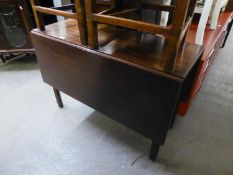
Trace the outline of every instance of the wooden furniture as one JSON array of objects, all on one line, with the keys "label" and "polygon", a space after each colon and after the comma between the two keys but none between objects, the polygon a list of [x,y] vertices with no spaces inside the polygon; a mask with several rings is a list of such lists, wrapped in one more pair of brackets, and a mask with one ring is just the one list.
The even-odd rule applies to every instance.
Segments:
[{"label": "wooden furniture", "polygon": [[[205,3],[204,1],[203,7],[198,6],[195,8],[195,12],[197,12],[201,14],[201,15],[198,26],[196,36],[195,43],[201,45],[203,44],[204,35],[206,26],[209,18],[210,14],[213,4],[214,0],[205,0]],[[198,9],[202,8],[201,9],[201,10]]]},{"label": "wooden furniture", "polygon": [[218,18],[221,11],[221,10],[225,8],[229,0],[215,0],[213,11],[213,13],[212,13],[210,21],[211,21],[210,24],[210,29],[215,29],[217,28]]},{"label": "wooden furniture", "polygon": [[[87,45],[87,33],[85,8],[85,4],[84,0],[75,0],[75,3],[73,4],[68,5],[64,6],[51,8],[40,6],[40,2],[37,0],[30,0],[35,18],[36,24],[39,29],[43,31],[44,29],[45,31],[45,24],[43,20],[42,14],[48,14],[66,17],[67,18],[75,19],[78,21],[78,25],[80,34],[81,41],[83,45]],[[75,12],[70,12],[66,10],[75,10]]]},{"label": "wooden furniture", "polygon": [[[173,124],[176,114],[177,108],[180,102],[184,102],[188,99],[203,51],[203,47],[193,44],[184,43],[184,40],[190,24],[193,13],[196,0],[181,0],[176,2],[175,6],[169,6],[149,4],[142,3],[141,5],[124,4],[122,1],[96,1],[87,0],[85,5],[83,1],[76,1],[75,6],[76,12],[64,12],[65,7],[59,7],[55,9],[41,7],[32,0],[31,0],[32,6],[36,19],[38,29],[32,31],[32,36],[42,74],[43,80],[54,88],[54,92],[59,107],[63,107],[63,103],[61,99],[60,91],[65,93],[111,118],[121,123],[152,140],[151,151],[149,156],[152,160],[156,159],[160,146],[164,144],[168,130]],[[137,12],[141,12],[143,8],[168,11],[173,16],[172,21],[170,26],[161,26],[137,20],[139,20]],[[73,18],[46,26],[45,26],[40,13],[46,13]],[[86,30],[86,23],[87,21],[88,31],[88,38],[85,32]],[[102,5],[109,7],[102,9]]]},{"label": "wooden furniture", "polygon": [[[45,24],[46,25],[54,23],[58,21],[57,17],[53,15],[47,14],[43,14],[43,20]],[[53,2],[58,0],[47,0],[49,1],[40,0],[39,3],[40,1],[40,6],[51,8],[52,7],[56,7],[56,4]],[[33,13],[32,8],[30,8],[31,12],[33,16],[33,19],[34,17]],[[31,5],[30,0],[26,0],[29,2],[30,6],[31,7]],[[36,24],[35,25],[36,27]]]},{"label": "wooden furniture", "polygon": [[[71,0],[71,4],[61,6],[57,7],[46,7],[39,5],[42,3],[38,0],[30,0],[33,11],[34,14],[37,27],[42,31],[45,30],[45,25],[43,17],[43,15],[48,14],[52,15],[61,16],[68,18],[75,19],[78,21],[78,25],[80,34],[80,38],[83,45],[87,45],[88,43],[87,28],[86,21],[85,2],[84,0]],[[98,3],[99,10],[106,10],[106,8],[111,8],[114,4],[114,0],[97,0],[97,5]],[[69,11],[72,10],[72,12]]]},{"label": "wooden furniture", "polygon": [[203,40],[206,26],[208,24],[210,24],[209,29],[215,30],[217,27],[218,18],[221,10],[222,9],[227,5],[228,1],[229,0],[217,0],[219,1],[213,0],[204,0],[206,1],[201,4],[203,5],[197,5],[195,9],[195,13],[200,13],[201,15],[198,26],[196,36],[195,43],[201,45],[203,44]]},{"label": "wooden furniture", "polygon": [[7,61],[6,60],[11,58],[13,54],[26,53],[32,53],[34,52],[34,48],[33,48],[30,36],[30,32],[32,28],[32,19],[31,19],[28,11],[28,7],[26,1],[22,0],[0,0],[0,55],[3,62]]},{"label": "wooden furniture", "polygon": [[32,36],[43,80],[54,88],[55,95],[59,106],[63,107],[59,90],[104,114],[109,117],[121,123],[152,140],[150,156],[152,160],[156,160],[160,145],[164,144],[168,130],[174,120],[179,102],[187,99],[190,92],[203,50],[201,46],[185,43],[182,50],[179,51],[177,58],[172,70],[168,71],[165,68],[166,60],[162,59],[165,51],[167,42],[163,37],[147,34],[138,42],[137,40],[138,32],[124,29],[102,24],[98,26],[98,40],[99,46],[98,50],[91,49],[87,46],[82,45],[79,34],[77,24],[77,20],[71,19],[46,26],[46,30],[42,31],[38,29],[32,31]]},{"label": "wooden furniture", "polygon": [[[147,15],[151,17],[151,16],[154,17],[152,21],[156,24],[163,26],[167,26],[168,22],[169,14],[169,12],[163,11],[158,9],[154,10],[155,9],[150,10],[152,9],[146,9],[148,10],[144,10],[143,15],[144,16],[146,16]],[[145,2],[149,3],[147,2],[149,1],[151,3],[156,4],[171,5],[171,0],[153,0],[155,1],[147,0],[141,0],[142,3]],[[170,15],[172,15],[171,12]]]},{"label": "wooden furniture", "polygon": [[[207,73],[208,69],[212,63],[219,49],[220,48],[224,47],[232,27],[233,21],[233,0],[230,0],[224,12],[220,13],[218,20],[218,26],[216,30],[210,30],[208,25],[205,29],[205,33],[203,41],[203,44],[205,47],[204,53],[201,59],[201,60],[195,80],[193,83],[191,92],[186,100],[180,103],[177,113],[182,116],[185,116],[187,112],[189,107],[191,104],[193,99],[196,95],[200,89],[202,85],[202,83]],[[195,18],[194,19],[194,20],[187,35],[186,41],[191,43],[195,43],[197,29],[199,20]]]},{"label": "wooden furniture", "polygon": [[[143,32],[162,35],[167,39],[168,43],[166,47],[163,58],[166,60],[165,69],[169,71],[173,69],[179,49],[182,49],[184,42],[185,37],[192,19],[193,14],[196,0],[180,0],[175,3],[175,5],[170,5],[141,3],[139,0],[135,0],[135,4],[131,3],[127,4],[120,0],[116,0],[113,8],[109,10],[100,12],[96,10],[96,0],[86,0],[86,10],[88,33],[88,42],[91,48],[97,49],[99,47],[98,38],[98,33],[97,24],[102,23],[110,25],[118,26]],[[152,9],[156,10],[167,11],[173,15],[172,22],[170,26],[162,26],[152,23],[144,22],[139,19],[143,18],[137,14],[142,14],[143,9]]]}]

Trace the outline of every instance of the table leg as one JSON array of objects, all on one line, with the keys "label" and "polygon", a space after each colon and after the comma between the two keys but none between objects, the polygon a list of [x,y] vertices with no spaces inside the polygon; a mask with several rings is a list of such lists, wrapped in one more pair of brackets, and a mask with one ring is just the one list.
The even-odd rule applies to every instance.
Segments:
[{"label": "table leg", "polygon": [[3,63],[7,62],[6,61],[6,60],[3,55],[4,54],[0,54],[0,57]]},{"label": "table leg", "polygon": [[159,150],[160,146],[161,145],[156,142],[152,140],[151,148],[149,158],[153,161],[155,161],[157,157]]},{"label": "table leg", "polygon": [[176,116],[175,114],[174,117],[173,117],[169,127],[170,131],[173,127],[175,122]]},{"label": "table leg", "polygon": [[224,39],[223,43],[221,47],[222,48],[224,48],[225,45],[230,33],[233,23],[233,18],[229,24],[228,24],[225,38]]},{"label": "table leg", "polygon": [[53,88],[56,99],[57,103],[60,108],[63,108],[63,101],[62,103],[61,95],[58,89],[54,88]]}]

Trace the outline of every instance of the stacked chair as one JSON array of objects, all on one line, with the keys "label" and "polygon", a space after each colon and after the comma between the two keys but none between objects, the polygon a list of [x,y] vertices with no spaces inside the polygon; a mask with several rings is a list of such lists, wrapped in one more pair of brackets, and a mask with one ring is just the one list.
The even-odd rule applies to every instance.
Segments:
[{"label": "stacked chair", "polygon": [[[78,26],[80,34],[81,43],[84,45],[87,45],[87,33],[86,26],[85,9],[85,5],[83,0],[76,0],[75,3],[73,3],[59,7],[51,7],[53,8],[44,7],[40,6],[40,2],[37,0],[31,0],[31,3],[37,27],[41,30],[45,30],[45,25],[43,19],[43,14],[49,14],[53,15],[62,16],[66,18],[76,19],[78,22]],[[69,11],[72,10],[72,12]]]},{"label": "stacked chair", "polygon": [[[106,11],[98,12],[97,14],[96,5],[97,5],[95,0],[86,0],[86,12],[88,32],[88,43],[90,47],[94,49],[98,49],[98,32],[97,25],[100,23],[117,26],[152,34],[155,35],[160,35],[164,36],[167,40],[167,44],[165,53],[164,58],[166,61],[165,70],[169,71],[173,69],[179,49],[182,49],[187,32],[192,20],[196,0],[179,0],[173,5],[168,5],[149,3],[142,3],[138,0],[134,1],[124,1],[116,0],[112,8]],[[145,22],[141,20],[142,18],[141,14],[146,9],[169,12],[171,18],[171,24],[167,26],[162,26],[152,23]]]},{"label": "stacked chair", "polygon": [[[78,24],[78,28],[79,30],[81,43],[84,45],[87,45],[87,28],[86,21],[85,4],[85,0],[71,0],[71,4],[65,5],[58,7],[44,7],[40,5],[40,1],[38,0],[30,0],[37,27],[38,28],[42,31],[46,30],[45,29],[45,24],[43,18],[43,14],[47,14],[65,17],[67,19],[73,19],[77,20]],[[114,0],[97,0],[96,2],[99,6],[103,7],[99,9],[105,9],[108,7],[113,7],[114,5]]]},{"label": "stacked chair", "polygon": [[[132,0],[128,1],[116,0],[76,0],[74,4],[66,5],[67,6],[49,8],[40,6],[38,0],[31,0],[32,7],[34,14],[37,26],[41,30],[45,30],[45,26],[43,22],[43,13],[61,16],[68,18],[76,19],[78,22],[78,26],[80,34],[81,44],[90,46],[93,49],[98,49],[99,45],[98,40],[98,30],[97,25],[100,23],[120,27],[131,30],[135,30],[142,34],[145,33],[149,33],[155,35],[160,35],[167,39],[166,51],[164,53],[163,58],[166,63],[164,69],[170,71],[173,69],[179,50],[182,49],[187,32],[191,22],[194,11],[196,0],[179,0],[173,5],[166,5],[148,2],[146,1]],[[169,24],[166,26],[161,26],[157,24],[144,21],[143,18],[143,11],[148,9],[152,10],[169,13]],[[109,7],[107,8],[99,8],[100,5]],[[66,11],[68,10],[73,10],[73,12]]]},{"label": "stacked chair", "polygon": [[[160,146],[164,144],[168,129],[173,125],[176,115],[176,111],[180,101],[184,101],[188,98],[188,94],[193,82],[197,68],[198,63],[203,52],[203,47],[193,44],[186,44],[185,39],[192,20],[196,3],[197,0],[180,0],[172,1],[171,5],[160,4],[153,0],[77,0],[73,3],[69,5],[58,7],[48,8],[40,6],[39,2],[35,0],[31,0],[32,7],[38,28],[32,32],[32,36],[35,46],[44,81],[53,86],[58,105],[63,108],[63,105],[59,91],[60,90],[89,106],[97,110],[110,117],[149,138],[152,140],[151,151],[149,156],[152,160],[156,159]],[[51,14],[73,19],[46,27],[43,22],[43,14]],[[158,13],[167,12],[169,17],[167,25],[160,25],[157,19],[150,19],[144,15],[147,10]],[[58,37],[50,36],[46,33],[46,28],[52,32],[56,30]],[[72,24],[60,30],[60,26],[66,26],[66,24]],[[77,29],[80,35],[75,35]],[[76,25],[76,20],[78,23],[78,28]]]},{"label": "stacked chair", "polygon": [[197,13],[201,14],[201,15],[197,31],[195,43],[200,45],[204,44],[203,43],[204,34],[206,26],[208,23],[210,24],[209,29],[213,30],[217,29],[217,25],[219,16],[221,11],[225,11],[224,10],[228,2],[228,0],[199,0],[198,3],[198,4],[195,9],[195,13]]}]

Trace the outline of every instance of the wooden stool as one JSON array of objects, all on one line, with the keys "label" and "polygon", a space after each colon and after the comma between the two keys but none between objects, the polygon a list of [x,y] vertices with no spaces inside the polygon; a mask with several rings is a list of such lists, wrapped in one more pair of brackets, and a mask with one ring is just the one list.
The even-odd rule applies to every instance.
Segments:
[{"label": "wooden stool", "polygon": [[[45,25],[43,19],[42,14],[48,14],[66,17],[67,18],[76,19],[78,22],[78,26],[80,34],[80,38],[83,45],[87,45],[87,40],[88,42],[87,35],[86,19],[85,8],[85,4],[84,0],[75,0],[73,4],[57,7],[50,7],[52,8],[44,7],[40,6],[39,1],[40,0],[30,0],[31,2],[32,8],[34,15],[37,27],[41,30],[45,30]],[[71,10],[74,12],[67,12],[67,10]]]},{"label": "wooden stool", "polygon": [[[97,4],[95,0],[86,0],[86,10],[88,33],[88,41],[90,48],[97,49],[99,45],[98,42],[98,37],[97,24],[100,23],[117,26],[149,33],[163,35],[167,40],[167,48],[164,54],[164,58],[166,61],[165,67],[168,71],[172,70],[177,56],[178,50],[182,48],[186,34],[190,25],[192,18],[196,2],[196,0],[179,0],[173,5],[152,4],[146,3],[141,3],[139,0],[131,1],[128,4],[123,1],[117,0],[114,1],[111,9],[101,12],[97,12],[96,7]],[[172,21],[171,25],[167,26],[162,26],[142,21],[140,15],[143,9],[147,9],[163,11],[169,12],[172,16]],[[135,20],[135,16],[140,16],[137,18]]]}]

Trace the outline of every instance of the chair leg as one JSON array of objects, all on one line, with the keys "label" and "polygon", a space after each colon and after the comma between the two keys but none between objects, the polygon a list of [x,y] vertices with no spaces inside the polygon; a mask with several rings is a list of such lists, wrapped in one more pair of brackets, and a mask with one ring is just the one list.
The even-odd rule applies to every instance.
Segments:
[{"label": "chair leg", "polygon": [[219,0],[217,2],[216,0],[215,8],[214,6],[212,17],[211,15],[210,29],[214,30],[217,29],[218,21],[219,16],[222,8],[223,6],[222,2],[223,1]]},{"label": "chair leg", "polygon": [[97,27],[97,23],[92,21],[88,21],[87,23],[88,31],[88,43],[92,49],[98,49],[99,45],[98,44],[98,34]]},{"label": "chair leg", "polygon": [[57,103],[60,108],[63,108],[63,104],[59,90],[55,88],[53,88],[56,99]]},{"label": "chair leg", "polygon": [[231,29],[233,25],[233,18],[230,23],[228,25],[225,38],[224,39],[223,43],[221,47],[222,48],[224,48],[225,45],[230,33]]},{"label": "chair leg", "polygon": [[36,22],[37,28],[38,28],[42,31],[46,30],[45,29],[45,25],[43,17],[41,13],[36,11],[34,7],[35,7],[35,6],[40,4],[38,0],[30,0],[32,8],[33,13],[35,20],[35,24]]},{"label": "chair leg", "polygon": [[178,39],[178,38],[174,39],[170,39],[168,40],[168,44],[166,48],[165,54],[164,57],[165,55],[165,60],[166,62],[164,68],[164,70],[168,72],[172,71],[175,64],[175,63],[177,56],[178,52],[177,43],[179,42]]},{"label": "chair leg", "polygon": [[6,64],[6,60],[3,55],[4,54],[0,54],[0,58],[4,64],[5,62]]},{"label": "chair leg", "polygon": [[88,38],[88,45],[93,49],[98,49],[98,35],[97,24],[96,22],[92,20],[92,13],[94,9],[95,11],[96,7],[96,0],[87,0],[85,1],[86,9],[87,26],[88,36],[87,34]]},{"label": "chair leg", "polygon": [[213,5],[213,0],[206,0],[204,4],[204,5],[201,16],[199,22],[196,34],[195,43],[196,44],[203,45],[203,42],[206,25],[211,11],[212,3]]},{"label": "chair leg", "polygon": [[75,5],[76,11],[78,12],[79,10],[79,13],[77,13],[78,21],[78,26],[80,34],[81,43],[84,45],[87,45],[88,43],[87,29],[86,20],[85,4],[85,1],[83,0],[79,0]]},{"label": "chair leg", "polygon": [[155,161],[157,158],[160,146],[161,145],[152,140],[151,148],[149,158],[153,161]]}]

